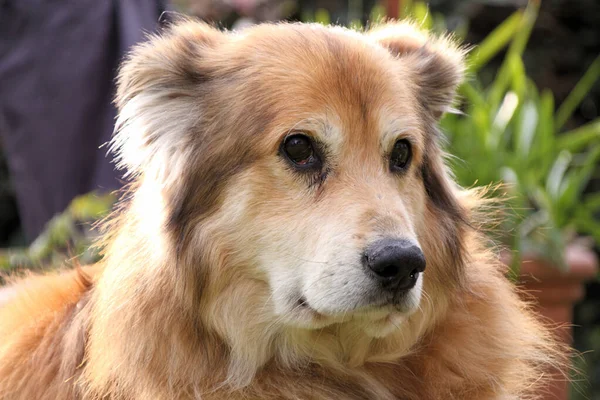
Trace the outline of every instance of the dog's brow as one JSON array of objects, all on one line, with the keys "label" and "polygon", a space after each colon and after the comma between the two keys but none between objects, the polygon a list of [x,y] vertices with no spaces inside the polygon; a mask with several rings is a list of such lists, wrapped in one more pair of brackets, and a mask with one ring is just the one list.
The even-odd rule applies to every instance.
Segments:
[{"label": "dog's brow", "polygon": [[329,136],[331,127],[326,123],[325,119],[323,119],[312,117],[308,117],[297,122],[288,130],[288,134],[292,133],[294,130],[299,129],[318,130],[319,132],[323,132],[324,136]]},{"label": "dog's brow", "polygon": [[324,123],[323,126],[324,124],[323,129],[324,127],[323,132],[324,136],[329,137],[331,137],[334,129],[331,125]]},{"label": "dog's brow", "polygon": [[[413,131],[417,129],[415,125],[406,125],[401,128],[396,128],[385,130],[381,141],[383,147],[388,143],[390,143],[407,132]],[[399,120],[394,121],[398,122]]]}]

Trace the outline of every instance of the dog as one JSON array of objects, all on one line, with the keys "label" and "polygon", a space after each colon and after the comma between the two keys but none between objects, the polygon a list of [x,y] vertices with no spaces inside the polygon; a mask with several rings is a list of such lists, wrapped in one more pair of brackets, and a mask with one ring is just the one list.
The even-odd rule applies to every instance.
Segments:
[{"label": "dog", "polygon": [[363,32],[311,24],[263,24],[238,32],[225,32],[197,21],[180,21],[134,49],[120,69],[116,102],[120,114],[111,148],[130,181],[119,207],[104,225],[101,263],[61,273],[29,278],[12,286],[15,295],[0,308],[0,398],[5,399],[336,399],[534,399],[537,387],[561,361],[562,348],[517,293],[479,225],[487,218],[482,193],[457,187],[445,165],[438,120],[452,108],[457,88],[465,73],[465,50],[450,37],[429,34],[410,22],[387,22]]}]

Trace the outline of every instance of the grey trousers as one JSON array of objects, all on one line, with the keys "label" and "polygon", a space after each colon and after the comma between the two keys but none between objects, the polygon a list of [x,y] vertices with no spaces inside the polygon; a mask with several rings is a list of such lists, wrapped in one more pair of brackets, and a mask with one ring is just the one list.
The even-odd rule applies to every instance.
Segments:
[{"label": "grey trousers", "polygon": [[100,148],[111,137],[116,112],[112,103],[116,71],[120,60],[131,46],[144,38],[144,33],[155,30],[164,7],[160,0],[0,0],[0,145],[7,161],[15,190],[22,223],[27,238],[31,240],[43,229],[44,225],[54,214],[63,210],[74,196],[94,190],[110,191],[120,186],[119,176],[106,153],[106,147]]}]

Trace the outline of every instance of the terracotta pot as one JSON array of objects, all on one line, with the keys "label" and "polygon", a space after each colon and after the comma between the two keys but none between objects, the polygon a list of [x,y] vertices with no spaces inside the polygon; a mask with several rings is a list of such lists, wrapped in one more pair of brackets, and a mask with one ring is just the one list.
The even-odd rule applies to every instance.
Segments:
[{"label": "terracotta pot", "polygon": [[[546,319],[549,325],[555,327],[557,336],[567,344],[572,345],[573,308],[575,303],[581,300],[585,294],[584,284],[596,276],[598,269],[598,259],[595,253],[588,248],[574,243],[566,249],[566,262],[568,266],[568,271],[562,271],[547,260],[543,260],[538,257],[524,257],[521,267],[520,282],[519,286],[525,291],[524,295],[529,300],[533,300],[537,311]],[[565,380],[559,378],[548,385],[543,391],[542,400],[567,400],[569,396],[569,383]]]}]

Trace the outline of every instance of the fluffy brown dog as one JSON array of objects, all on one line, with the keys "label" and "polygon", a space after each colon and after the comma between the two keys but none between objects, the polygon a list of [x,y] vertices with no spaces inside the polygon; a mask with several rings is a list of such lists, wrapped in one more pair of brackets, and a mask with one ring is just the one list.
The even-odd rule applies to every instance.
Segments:
[{"label": "fluffy brown dog", "polygon": [[444,165],[436,122],[449,109],[463,74],[463,51],[446,38],[429,37],[408,23],[389,23],[364,34],[338,28],[296,24],[261,25],[240,33],[226,33],[197,22],[183,22],[136,49],[122,68],[118,84],[119,128],[112,147],[133,180],[128,197],[106,228],[103,263],[89,270],[30,279],[17,285],[17,296],[0,310],[0,394],[2,399],[478,399],[530,398],[546,367],[555,361],[557,352],[550,336],[519,299],[473,223],[478,196],[454,186]]}]

